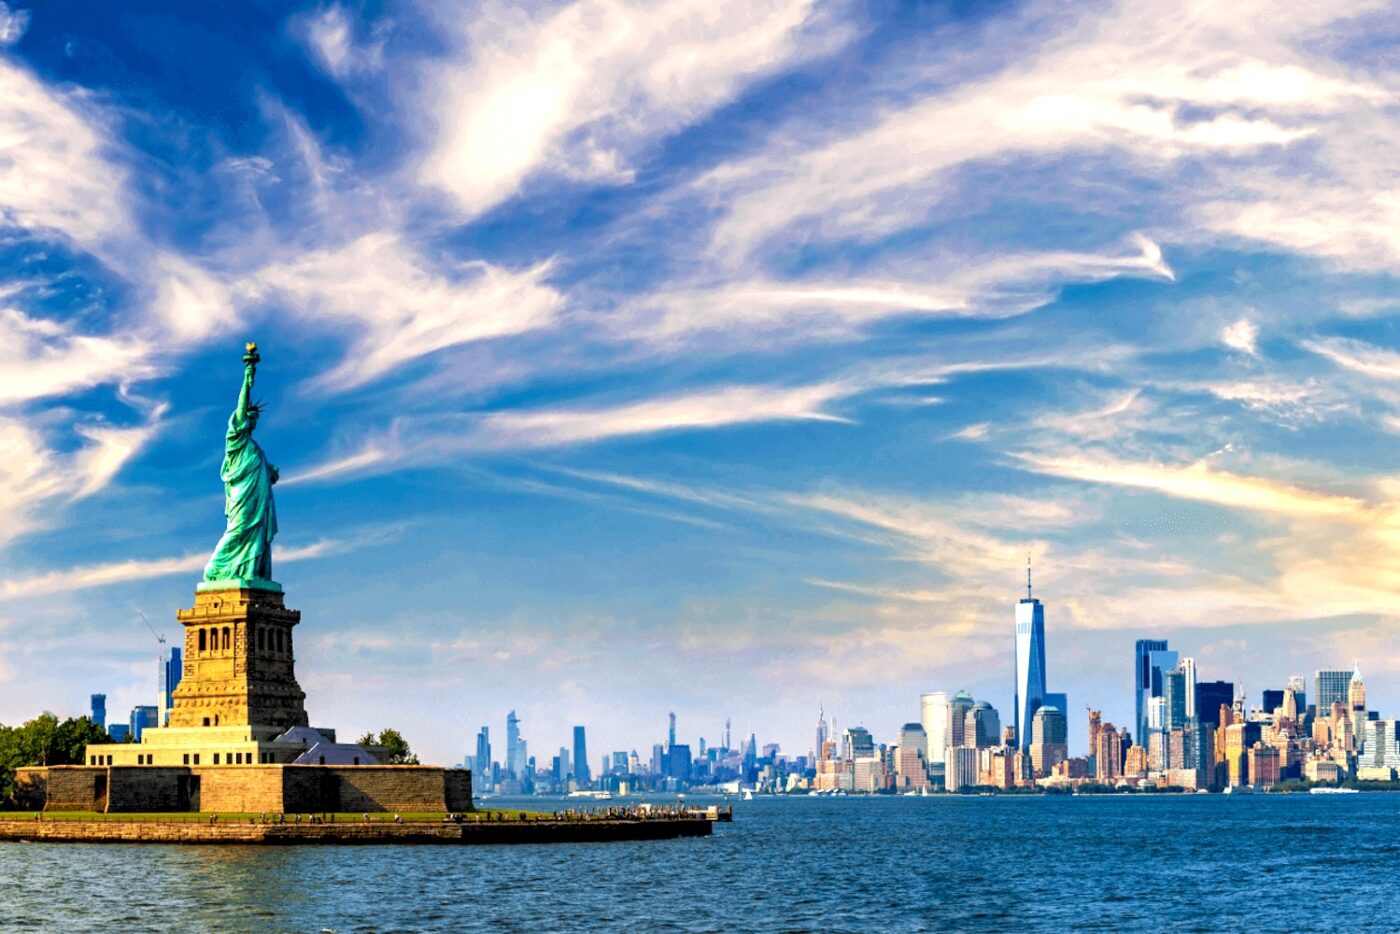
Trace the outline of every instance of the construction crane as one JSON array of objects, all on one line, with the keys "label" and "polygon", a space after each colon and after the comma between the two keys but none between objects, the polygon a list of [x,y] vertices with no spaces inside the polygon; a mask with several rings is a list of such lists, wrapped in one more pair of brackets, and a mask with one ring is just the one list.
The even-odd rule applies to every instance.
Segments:
[{"label": "construction crane", "polygon": [[164,635],[157,632],[155,628],[150,622],[143,611],[138,610],[138,614],[152,635],[157,638],[158,642],[161,647],[161,654],[163,659],[166,640]]},{"label": "construction crane", "polygon": [[166,663],[166,639],[163,633],[159,633],[151,623],[144,612],[138,609],[138,614],[152,635],[157,639],[159,645],[158,658],[158,693],[156,709],[157,713],[157,726],[164,726],[166,714],[167,677]]}]

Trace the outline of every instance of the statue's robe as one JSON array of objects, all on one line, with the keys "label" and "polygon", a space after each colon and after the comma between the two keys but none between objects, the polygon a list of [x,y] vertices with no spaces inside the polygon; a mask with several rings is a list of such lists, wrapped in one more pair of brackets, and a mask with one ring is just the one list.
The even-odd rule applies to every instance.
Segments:
[{"label": "statue's robe", "polygon": [[205,569],[205,581],[252,578],[272,580],[271,546],[277,527],[269,465],[263,451],[253,439],[250,421],[235,411],[230,417],[226,438],[226,452],[221,469],[226,495],[226,529]]}]

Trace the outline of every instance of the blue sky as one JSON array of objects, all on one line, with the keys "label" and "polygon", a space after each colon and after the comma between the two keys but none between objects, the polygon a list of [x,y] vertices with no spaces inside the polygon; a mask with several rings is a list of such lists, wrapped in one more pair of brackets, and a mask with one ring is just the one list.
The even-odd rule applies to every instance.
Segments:
[{"label": "blue sky", "polygon": [[81,709],[97,689],[118,712],[152,695],[154,646],[138,610],[169,635],[223,526],[218,465],[244,339],[262,345],[260,442],[281,470],[276,574],[303,615],[298,656],[313,721],[351,732],[395,724],[433,760],[459,761],[477,728],[518,709],[534,753],[546,756],[584,722],[595,750],[649,748],[675,709],[684,737],[716,742],[724,723],[806,753],[817,706],[890,742],[925,690],[966,688],[1008,714],[1013,612],[1029,553],[1046,603],[1050,688],[1068,692],[1076,743],[1086,703],[1130,724],[1132,641],[1164,636],[1208,678],[1240,681],[1253,699],[1291,674],[1361,662],[1372,696],[1392,714],[1400,667],[1391,647],[1400,588],[1400,96],[1400,20],[1392,3],[1032,4],[577,0],[572,3],[52,4],[0,6],[0,341],[0,722]]}]

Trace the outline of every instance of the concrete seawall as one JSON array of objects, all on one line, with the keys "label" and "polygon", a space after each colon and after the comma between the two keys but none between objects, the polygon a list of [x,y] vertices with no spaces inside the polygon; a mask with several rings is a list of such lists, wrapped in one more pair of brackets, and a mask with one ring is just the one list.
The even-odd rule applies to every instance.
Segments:
[{"label": "concrete seawall", "polygon": [[316,844],[512,844],[629,841],[708,836],[712,831],[712,822],[702,817],[629,820],[454,822],[421,821],[356,823],[292,824],[146,820],[132,821],[110,820],[0,820],[0,842],[236,844],[291,845]]}]

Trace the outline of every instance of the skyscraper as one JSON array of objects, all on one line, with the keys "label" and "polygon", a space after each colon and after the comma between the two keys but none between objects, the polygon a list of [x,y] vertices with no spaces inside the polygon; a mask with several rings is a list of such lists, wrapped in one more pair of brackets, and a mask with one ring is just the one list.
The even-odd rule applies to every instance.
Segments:
[{"label": "skyscraper", "polygon": [[1027,560],[1027,596],[1016,605],[1015,666],[1015,681],[1013,693],[1013,717],[1018,745],[1024,749],[1029,747],[1031,739],[1031,723],[1037,709],[1043,704],[1046,690],[1044,608],[1040,601],[1032,596],[1030,559]]},{"label": "skyscraper", "polygon": [[676,745],[676,716],[674,712],[669,712],[668,716],[669,720],[668,735],[668,750]]},{"label": "skyscraper", "polygon": [[921,723],[906,723],[900,732],[898,753],[895,759],[895,772],[897,776],[897,790],[901,791],[926,787],[928,783],[926,758],[927,736]]},{"label": "skyscraper", "polygon": [[981,748],[995,746],[1000,743],[1001,727],[998,712],[986,701],[977,701],[967,712],[964,719],[963,741],[962,745]]},{"label": "skyscraper", "polygon": [[483,725],[478,733],[476,741],[476,751],[474,759],[474,772],[473,781],[479,784],[483,788],[489,786],[492,761],[492,756],[489,738],[489,727]]},{"label": "skyscraper", "polygon": [[1188,721],[1199,716],[1196,704],[1196,695],[1197,673],[1195,659],[1188,657],[1180,660],[1179,667],[1184,674],[1185,682],[1185,715]]},{"label": "skyscraper", "polygon": [[1095,756],[1096,776],[1100,782],[1111,782],[1122,775],[1122,758],[1121,735],[1116,733],[1112,723],[1104,723],[1097,731],[1091,731],[1094,737],[1093,751]]},{"label": "skyscraper", "polygon": [[926,693],[921,696],[921,722],[927,738],[927,761],[932,765],[942,766],[945,759],[945,751],[949,743],[948,730],[949,704],[946,692],[939,691]]},{"label": "skyscraper", "polygon": [[1044,695],[1042,703],[1043,706],[1054,706],[1060,711],[1065,721],[1067,730],[1071,727],[1070,709],[1066,693],[1060,692],[1051,692],[1047,691]]},{"label": "skyscraper", "polygon": [[1135,644],[1135,657],[1136,743],[1147,748],[1149,699],[1162,696],[1164,692],[1164,674],[1177,666],[1179,660],[1176,652],[1168,650],[1166,640],[1140,639]]},{"label": "skyscraper", "polygon": [[1231,681],[1197,682],[1195,692],[1197,717],[1200,722],[1215,727],[1219,726],[1219,711],[1221,706],[1231,707],[1234,697],[1234,686]]},{"label": "skyscraper", "polygon": [[975,742],[968,741],[965,735],[965,728],[967,713],[974,707],[974,701],[970,694],[965,691],[959,691],[954,696],[949,706],[947,741],[949,747],[975,746]]},{"label": "skyscraper", "polygon": [[183,674],[182,651],[179,647],[171,647],[164,652],[160,665],[158,715],[162,726],[167,724],[173,705],[173,695],[181,680]]},{"label": "skyscraper", "polygon": [[1164,674],[1164,688],[1165,712],[1163,728],[1168,731],[1183,729],[1190,721],[1188,710],[1188,697],[1191,701],[1190,706],[1194,707],[1194,685],[1188,683],[1190,674],[1186,666],[1179,664]]},{"label": "skyscraper", "polygon": [[1049,774],[1056,764],[1068,758],[1067,737],[1067,725],[1062,713],[1053,705],[1046,705],[1039,708],[1033,718],[1030,750],[1031,762],[1038,777]]},{"label": "skyscraper", "polygon": [[852,760],[858,758],[872,756],[875,750],[873,738],[866,728],[859,726],[846,729],[843,739],[843,757]]},{"label": "skyscraper", "polygon": [[1307,699],[1305,683],[1305,678],[1301,675],[1292,675],[1288,677],[1287,685],[1287,689],[1291,689],[1294,693],[1299,713],[1306,711],[1307,707]]},{"label": "skyscraper", "polygon": [[1347,703],[1348,693],[1352,672],[1341,670],[1316,670],[1315,675],[1315,688],[1314,692],[1317,716],[1325,716],[1334,702]]},{"label": "skyscraper", "polygon": [[519,778],[523,776],[526,770],[526,743],[521,739],[519,725],[520,721],[515,711],[511,709],[506,719],[506,771],[511,778]]},{"label": "skyscraper", "polygon": [[1353,728],[1358,744],[1362,740],[1363,726],[1367,719],[1366,692],[1364,681],[1360,672],[1358,661],[1348,686],[1348,708]]},{"label": "skyscraper", "polygon": [[819,707],[819,717],[817,722],[815,738],[814,757],[816,760],[822,758],[824,747],[828,737],[828,730],[826,721],[824,715],[824,707]]},{"label": "skyscraper", "polygon": [[130,734],[135,742],[140,742],[145,729],[159,726],[159,710],[154,706],[143,706],[134,707],[131,713],[129,726]]},{"label": "skyscraper", "polygon": [[106,725],[106,694],[97,693],[90,696],[91,708],[90,718],[96,725],[105,729]]},{"label": "skyscraper", "polygon": [[575,778],[581,787],[591,782],[590,768],[587,761],[585,727],[577,724],[573,729],[573,760],[575,764]]}]

